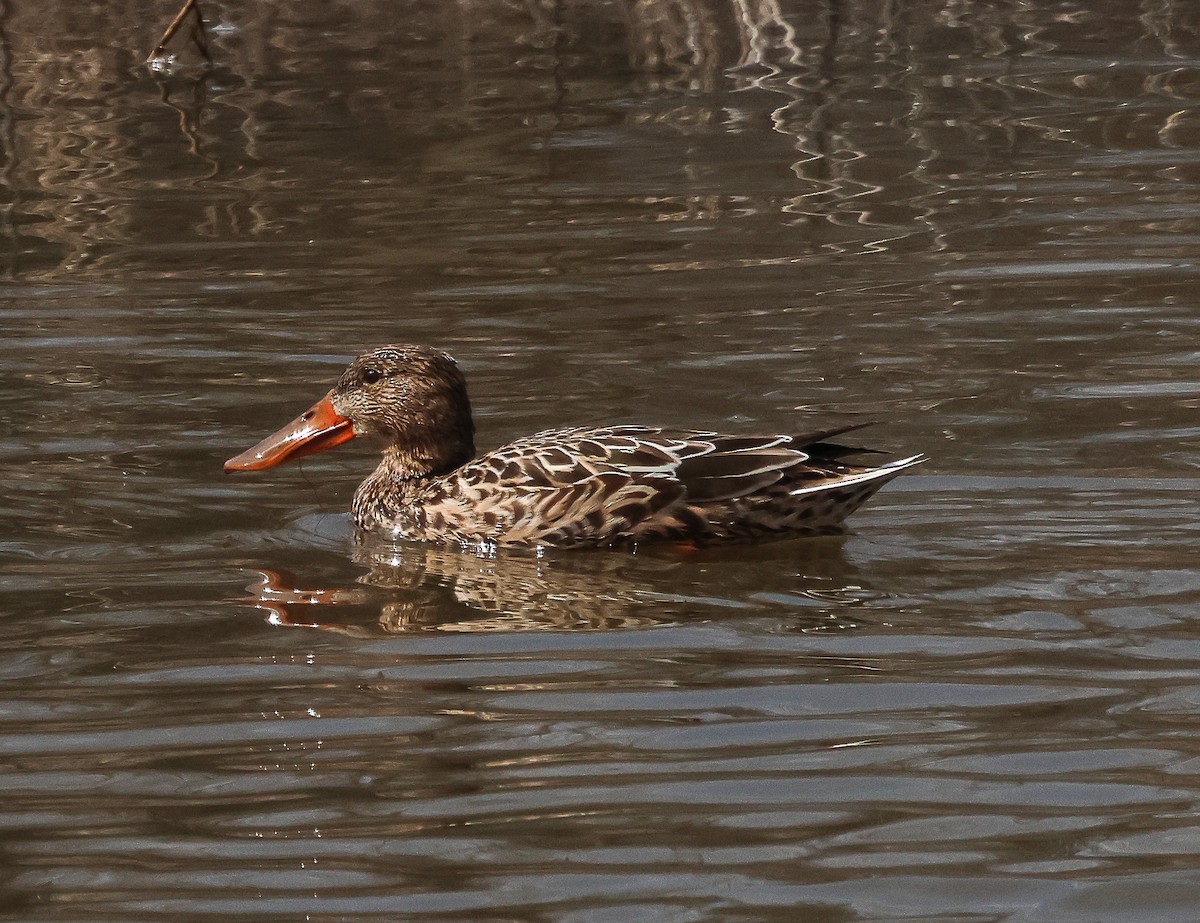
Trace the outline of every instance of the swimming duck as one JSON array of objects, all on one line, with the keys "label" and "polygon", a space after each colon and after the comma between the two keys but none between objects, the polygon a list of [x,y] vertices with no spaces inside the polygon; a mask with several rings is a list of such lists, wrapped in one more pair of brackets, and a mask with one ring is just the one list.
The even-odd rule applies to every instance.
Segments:
[{"label": "swimming duck", "polygon": [[475,457],[473,420],[464,377],[449,354],[419,345],[388,345],[356,358],[329,392],[296,420],[225,463],[225,472],[255,471],[333,448],[359,435],[383,440],[383,460],[353,495],[353,516],[359,528],[412,540],[557,546],[627,545],[657,540],[702,544],[829,533],[887,482],[925,458],[920,455],[880,462],[875,451],[844,446],[828,440],[870,424],[856,424],[792,435],[731,435],[632,425],[550,429]]}]

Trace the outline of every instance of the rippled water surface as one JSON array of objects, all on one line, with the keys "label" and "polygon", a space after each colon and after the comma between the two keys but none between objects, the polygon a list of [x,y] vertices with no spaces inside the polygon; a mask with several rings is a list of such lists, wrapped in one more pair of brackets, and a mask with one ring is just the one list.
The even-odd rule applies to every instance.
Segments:
[{"label": "rippled water surface", "polygon": [[[181,35],[164,70],[141,65],[171,12],[161,5],[50,2],[0,5],[0,312],[5,326],[0,413],[0,918],[18,920],[415,920],[508,921],[1195,920],[1200,902],[1200,654],[1197,490],[1200,453],[1200,15],[1185,3],[658,2],[203,4],[214,62],[206,69]],[[427,342],[453,352],[469,376],[483,446],[553,425],[632,420],[767,433],[849,418],[882,420],[870,443],[932,458],[874,499],[844,536],[699,552],[475,553],[357,542],[345,511],[372,449],[358,445],[253,477],[226,478],[220,464],[308,406],[358,350],[389,341]]]}]

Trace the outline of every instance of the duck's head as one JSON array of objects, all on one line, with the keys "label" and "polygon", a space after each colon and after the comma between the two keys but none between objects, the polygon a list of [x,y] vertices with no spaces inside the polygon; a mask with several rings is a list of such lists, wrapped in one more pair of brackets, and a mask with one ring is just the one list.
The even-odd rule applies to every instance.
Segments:
[{"label": "duck's head", "polygon": [[453,359],[442,351],[415,345],[389,345],[355,358],[329,393],[298,418],[243,453],[225,462],[225,472],[261,470],[335,447],[357,436],[376,436],[386,443],[385,453],[408,476],[445,473],[467,462],[474,454],[474,427],[464,378]]}]

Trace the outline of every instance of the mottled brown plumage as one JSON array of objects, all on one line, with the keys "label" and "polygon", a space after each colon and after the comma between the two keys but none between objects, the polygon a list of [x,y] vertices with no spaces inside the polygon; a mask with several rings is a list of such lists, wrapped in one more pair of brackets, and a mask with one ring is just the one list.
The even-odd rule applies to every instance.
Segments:
[{"label": "mottled brown plumage", "polygon": [[355,435],[373,435],[384,441],[383,461],[355,494],[352,511],[360,528],[423,541],[492,542],[560,546],[631,544],[662,539],[697,542],[748,541],[833,531],[879,488],[924,457],[878,462],[873,452],[828,441],[867,423],[795,435],[747,436],[673,430],[646,426],[615,426],[550,430],[518,440],[475,459],[473,423],[464,378],[449,355],[425,347],[398,345],[380,348],[355,360],[325,398],[290,425],[226,464],[226,471],[257,470],[337,445]]}]

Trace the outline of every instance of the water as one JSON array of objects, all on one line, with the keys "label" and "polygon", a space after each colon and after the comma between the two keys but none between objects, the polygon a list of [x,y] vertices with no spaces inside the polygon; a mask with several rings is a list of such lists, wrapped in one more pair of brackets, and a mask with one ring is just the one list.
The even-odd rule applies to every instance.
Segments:
[{"label": "water", "polygon": [[[766,4],[206,4],[215,66],[206,72],[183,44],[164,74],[141,66],[168,13],[155,5],[11,4],[0,9],[0,310],[8,343],[0,362],[0,593],[0,917],[17,920],[409,919],[414,920],[1193,920],[1200,895],[1197,602],[1197,242],[1200,238],[1200,18],[1185,4]],[[881,419],[871,444],[933,459],[874,498],[847,536],[699,553],[472,553],[356,543],[346,510],[371,451],[359,445],[250,478],[226,478],[220,464],[308,406],[359,349],[401,339],[449,349],[467,370],[484,447],[556,424],[637,421],[773,433],[814,420]]]}]

